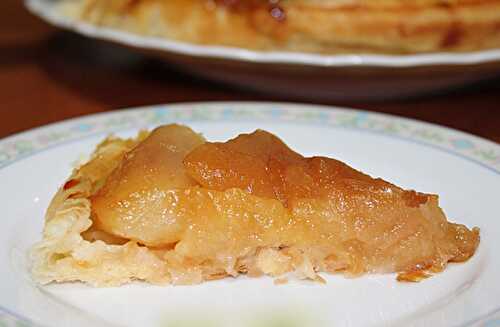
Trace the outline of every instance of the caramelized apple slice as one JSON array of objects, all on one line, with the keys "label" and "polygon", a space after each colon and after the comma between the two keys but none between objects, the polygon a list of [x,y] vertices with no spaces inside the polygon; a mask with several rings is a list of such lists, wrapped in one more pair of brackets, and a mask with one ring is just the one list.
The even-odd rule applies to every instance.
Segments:
[{"label": "caramelized apple slice", "polygon": [[[188,174],[204,187],[220,191],[234,187],[245,190],[252,194],[257,196],[273,198],[281,201],[286,205],[286,196],[284,188],[284,175],[287,167],[300,164],[303,158],[289,148],[278,138],[272,134],[262,130],[258,130],[251,134],[241,134],[236,138],[224,143],[207,143],[195,149],[185,158],[184,162]],[[302,177],[301,182],[305,182]]]},{"label": "caramelized apple slice", "polygon": [[178,125],[167,125],[156,129],[142,142],[135,148],[126,154],[119,166],[115,169],[107,179],[104,186],[91,198],[93,219],[96,227],[117,236],[137,240],[145,244],[156,244],[159,237],[163,243],[178,242],[178,235],[170,230],[183,227],[177,225],[175,220],[170,213],[171,208],[163,206],[165,199],[172,196],[171,190],[197,185],[195,181],[185,173],[182,160],[191,150],[205,142],[203,138],[187,127]]},{"label": "caramelized apple slice", "polygon": [[[224,143],[212,143],[208,142],[190,152],[184,160],[187,173],[202,186],[207,188],[221,191],[234,187],[245,190],[254,195],[273,198],[282,201],[286,207],[293,199],[314,198],[330,193],[335,189],[350,192],[373,190],[387,188],[400,189],[380,179],[374,179],[337,160],[321,157],[305,158],[290,149],[278,138],[269,132],[259,130],[251,134],[243,134],[234,139]],[[424,203],[426,197],[421,195]]]}]

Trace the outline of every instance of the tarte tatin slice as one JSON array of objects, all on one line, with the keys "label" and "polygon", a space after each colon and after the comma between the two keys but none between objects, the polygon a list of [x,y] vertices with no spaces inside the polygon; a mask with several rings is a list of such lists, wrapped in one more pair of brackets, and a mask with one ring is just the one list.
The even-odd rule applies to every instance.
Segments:
[{"label": "tarte tatin slice", "polygon": [[56,194],[47,212],[43,240],[34,246],[32,252],[34,277],[42,283],[72,281],[82,281],[96,286],[119,285],[136,279],[154,283],[191,284],[243,274],[254,277],[262,275],[295,277],[323,281],[318,273],[323,272],[357,276],[367,273],[398,273],[398,280],[417,281],[445,268],[448,262],[463,262],[473,255],[479,243],[479,229],[448,222],[438,203],[438,196],[405,190],[381,179],[374,179],[337,160],[323,157],[306,158],[288,148],[281,140],[269,132],[258,130],[250,134],[243,134],[224,143],[210,143],[187,127],[178,125],[164,125],[150,132],[142,132],[134,139],[127,140],[111,137],[100,143],[89,161],[77,169]]}]

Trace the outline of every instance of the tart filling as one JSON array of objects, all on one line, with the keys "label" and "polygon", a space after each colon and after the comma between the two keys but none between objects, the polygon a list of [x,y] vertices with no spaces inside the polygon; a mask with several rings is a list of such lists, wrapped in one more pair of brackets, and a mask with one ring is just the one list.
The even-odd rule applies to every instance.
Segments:
[{"label": "tart filling", "polygon": [[98,286],[119,285],[136,279],[154,283],[190,284],[242,274],[253,276],[268,275],[282,278],[291,274],[297,277],[323,281],[318,272],[341,273],[351,277],[369,273],[399,272],[398,281],[418,281],[432,273],[442,271],[449,262],[464,262],[473,255],[479,243],[479,230],[448,222],[438,203],[438,196],[402,189],[381,179],[374,179],[337,160],[323,157],[306,158],[293,151],[274,135],[261,130],[239,136],[224,143],[207,142],[188,127],[177,125],[164,125],[150,132],[142,132],[134,139],[126,140],[110,137],[98,146],[89,162],[78,168],[56,194],[47,211],[43,240],[33,247],[33,276],[41,283],[72,281],[82,281]]},{"label": "tart filling", "polygon": [[62,13],[74,19],[101,26],[109,27],[138,34],[207,45],[219,45],[269,51],[289,51],[331,54],[344,53],[380,53],[401,54],[435,52],[452,52],[475,51],[500,47],[500,0],[284,0],[278,1],[252,0],[63,0],[59,8]]}]

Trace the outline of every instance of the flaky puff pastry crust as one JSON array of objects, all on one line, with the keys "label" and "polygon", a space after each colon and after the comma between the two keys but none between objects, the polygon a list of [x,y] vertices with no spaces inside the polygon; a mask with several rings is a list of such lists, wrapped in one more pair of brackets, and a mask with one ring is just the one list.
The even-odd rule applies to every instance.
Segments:
[{"label": "flaky puff pastry crust", "polygon": [[435,52],[456,52],[473,51],[500,47],[500,0],[284,0],[280,1],[250,0],[63,0],[61,9],[67,15],[96,25],[110,27],[139,34],[205,45],[219,45],[269,51],[277,50],[328,54],[345,53],[384,53],[401,54]]},{"label": "flaky puff pastry crust", "polygon": [[58,191],[52,200],[47,212],[43,234],[43,240],[35,245],[31,251],[32,267],[32,274],[37,281],[43,284],[51,282],[83,281],[96,286],[106,286],[119,285],[135,279],[145,280],[154,283],[168,283],[169,279],[165,269],[165,263],[159,259],[146,248],[138,246],[136,242],[129,242],[122,244],[109,244],[102,240],[90,242],[83,238],[82,234],[90,228],[92,224],[90,217],[91,207],[89,197],[98,188],[104,179],[116,166],[126,151],[134,147],[147,134],[143,133],[133,140],[123,140],[115,138],[109,138],[99,145],[88,163],[75,170],[67,181]]}]

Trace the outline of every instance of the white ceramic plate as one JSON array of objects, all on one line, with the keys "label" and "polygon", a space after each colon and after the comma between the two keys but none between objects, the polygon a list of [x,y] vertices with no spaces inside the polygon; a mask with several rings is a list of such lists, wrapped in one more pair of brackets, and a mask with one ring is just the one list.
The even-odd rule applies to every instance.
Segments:
[{"label": "white ceramic plate", "polygon": [[[500,322],[500,258],[496,255],[500,230],[498,211],[500,176],[500,146],[474,136],[437,126],[405,119],[353,110],[313,106],[271,103],[199,103],[160,106],[119,111],[75,119],[29,131],[0,141],[0,195],[2,211],[0,225],[0,326],[110,326],[114,325],[131,326],[367,326],[395,325],[436,326],[498,326]],[[40,287],[30,279],[26,254],[31,244],[40,239],[45,208],[58,187],[68,176],[75,162],[91,152],[94,146],[107,134],[132,135],[139,129],[171,122],[185,123],[204,134],[209,140],[224,140],[237,134],[259,128],[270,130],[280,136],[293,148],[307,155],[324,155],[336,157],[374,176],[379,176],[402,186],[441,195],[441,205],[452,220],[481,228],[481,244],[475,256],[465,264],[452,264],[442,273],[420,283],[410,284],[396,282],[394,275],[371,275],[353,279],[324,274],[327,285],[294,280],[286,285],[275,286],[270,278],[247,278],[227,279],[191,286],[153,286],[139,283],[117,288],[93,288],[77,283]]]},{"label": "white ceramic plate", "polygon": [[200,45],[155,37],[149,37],[92,25],[63,17],[55,8],[58,0],[25,0],[26,7],[33,13],[52,24],[90,37],[104,40],[141,50],[165,59],[194,73],[219,80],[264,91],[273,92],[300,97],[345,98],[382,98],[420,94],[487,78],[497,75],[500,71],[500,49],[465,53],[438,53],[411,55],[375,55],[371,54],[327,55],[290,52],[273,52],[255,51],[239,48]]}]

